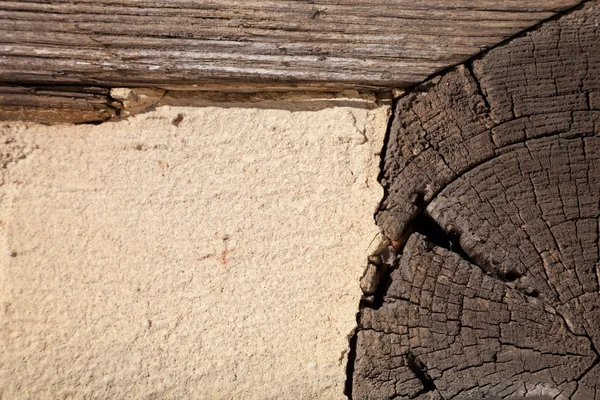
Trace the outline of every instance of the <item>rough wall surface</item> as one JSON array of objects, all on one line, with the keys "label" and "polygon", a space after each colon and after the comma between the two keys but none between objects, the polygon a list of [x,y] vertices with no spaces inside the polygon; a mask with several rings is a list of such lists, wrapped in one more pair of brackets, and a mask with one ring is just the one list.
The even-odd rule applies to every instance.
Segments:
[{"label": "rough wall surface", "polygon": [[272,110],[165,107],[121,122],[82,126],[1,125],[0,150],[0,399],[138,398],[275,399],[343,398],[348,337],[354,327],[360,290],[358,284],[370,244],[379,232],[372,218],[383,192],[377,181],[379,157],[389,109],[385,106],[374,110],[340,108],[309,112]]}]

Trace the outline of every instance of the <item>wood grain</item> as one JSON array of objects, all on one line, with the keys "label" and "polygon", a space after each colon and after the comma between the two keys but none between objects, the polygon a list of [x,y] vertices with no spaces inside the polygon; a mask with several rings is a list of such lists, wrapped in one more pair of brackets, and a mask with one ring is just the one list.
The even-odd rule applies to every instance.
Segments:
[{"label": "wood grain", "polygon": [[12,121],[19,120],[48,124],[65,123],[97,123],[105,121],[118,115],[122,107],[121,103],[111,98],[108,88],[85,86],[47,85],[22,85],[0,84],[0,120]]},{"label": "wood grain", "polygon": [[108,86],[180,85],[220,83],[233,86],[249,82],[257,84],[377,89],[410,86],[443,69],[459,62],[579,2],[574,0],[483,1],[451,0],[313,0],[272,0],[250,1],[222,0],[160,0],[31,0],[9,1],[1,0],[0,8],[0,82],[76,84]]},{"label": "wood grain", "polygon": [[393,243],[396,257],[388,257],[379,279],[374,299],[361,310],[352,384],[353,399],[409,398],[435,400],[489,398],[514,399],[540,395],[547,399],[600,400],[600,108],[596,101],[600,86],[600,3],[592,2],[501,46],[467,64],[455,68],[424,83],[398,102],[384,159],[382,179],[387,194],[376,219]]},{"label": "wood grain", "polygon": [[[0,120],[24,119],[47,123],[72,122],[98,122],[118,115],[118,103],[107,94],[89,93],[87,87],[157,87],[176,90],[187,89],[245,93],[263,91],[342,91],[346,89],[380,91],[412,86],[432,75],[580,2],[576,0],[506,0],[500,1],[430,0],[272,0],[250,1],[222,0],[160,0],[28,0],[12,1],[0,0],[0,81],[6,86],[0,97]],[[51,85],[59,86],[53,94]],[[76,96],[78,85],[84,86]],[[15,93],[14,85],[22,92]]]}]

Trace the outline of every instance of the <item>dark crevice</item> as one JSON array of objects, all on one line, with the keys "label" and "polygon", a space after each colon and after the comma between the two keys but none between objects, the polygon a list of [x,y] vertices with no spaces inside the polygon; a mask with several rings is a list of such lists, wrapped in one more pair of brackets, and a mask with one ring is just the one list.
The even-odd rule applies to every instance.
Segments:
[{"label": "dark crevice", "polygon": [[[457,254],[464,260],[478,267],[487,275],[507,283],[514,282],[522,276],[518,271],[512,270],[504,272],[485,266],[485,263],[472,258],[462,247],[460,243],[460,232],[453,230],[444,230],[438,222],[425,211],[418,215],[414,220],[411,229],[412,232],[416,232],[426,237],[427,241],[432,245],[443,248]],[[528,296],[536,298],[540,293],[535,289],[531,289],[523,293]]]},{"label": "dark crevice", "polygon": [[425,212],[418,215],[413,222],[413,227],[414,231],[421,234],[426,237],[429,242],[439,247],[441,247],[457,254],[462,258],[472,264],[478,265],[462,248],[460,244],[460,233],[455,231],[446,231],[440,226],[438,222]]},{"label": "dark crevice", "polygon": [[510,270],[506,272],[497,271],[497,277],[501,280],[507,282],[513,282],[520,278],[522,274],[515,270]]},{"label": "dark crevice", "polygon": [[355,367],[358,332],[361,328],[360,321],[361,311],[359,310],[356,314],[356,321],[357,327],[351,336],[349,340],[349,349],[347,362],[346,369],[346,378],[344,390],[344,395],[346,395],[348,399],[352,400],[353,380],[354,371]]},{"label": "dark crevice", "polygon": [[374,293],[374,298],[371,304],[361,303],[360,309],[367,307],[375,309],[379,309],[383,304],[388,291],[389,287],[391,283],[391,275],[393,271],[397,268],[398,260],[397,255],[398,253],[394,253],[397,261],[392,264],[384,264],[381,268],[380,277],[375,294]]},{"label": "dark crevice", "polygon": [[469,62],[465,63],[465,67],[469,72],[472,78],[475,83],[477,88],[477,92],[478,92],[485,106],[485,110],[488,114],[491,110],[491,106],[482,87],[479,79],[475,73],[473,68],[473,64],[474,60],[470,60]]},{"label": "dark crevice", "polygon": [[[524,275],[513,269],[506,271],[500,270],[494,267],[494,261],[489,265],[486,261],[471,257],[462,247],[460,243],[461,236],[460,232],[453,230],[444,230],[439,223],[425,211],[415,217],[410,229],[411,233],[416,232],[426,237],[427,241],[433,245],[443,248],[457,254],[464,260],[480,268],[485,274],[505,283],[510,283],[516,281]],[[534,298],[538,298],[540,294],[539,290],[532,288],[523,288],[510,286],[514,289],[519,291],[525,295]]]},{"label": "dark crevice", "polygon": [[436,387],[434,381],[429,374],[426,367],[414,354],[411,350],[408,350],[406,357],[406,362],[407,366],[413,373],[421,382],[423,389],[416,394],[413,398],[421,395],[422,394],[436,390]]}]

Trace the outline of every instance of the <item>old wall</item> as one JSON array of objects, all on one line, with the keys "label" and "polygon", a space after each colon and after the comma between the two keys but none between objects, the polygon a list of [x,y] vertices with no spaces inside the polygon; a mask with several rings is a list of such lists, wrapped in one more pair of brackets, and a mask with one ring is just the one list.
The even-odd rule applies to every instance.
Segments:
[{"label": "old wall", "polygon": [[160,107],[155,111],[118,122],[90,125],[49,127],[18,122],[0,125],[0,399],[141,398],[271,399],[344,398],[348,339],[354,327],[360,291],[358,282],[370,247],[379,241],[373,215],[383,193],[376,179],[389,108],[325,108],[319,111],[297,111],[226,108]]}]

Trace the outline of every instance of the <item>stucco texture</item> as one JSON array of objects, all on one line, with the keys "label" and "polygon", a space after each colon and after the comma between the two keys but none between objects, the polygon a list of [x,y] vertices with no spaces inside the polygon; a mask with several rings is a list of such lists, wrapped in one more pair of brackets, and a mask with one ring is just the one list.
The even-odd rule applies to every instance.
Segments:
[{"label": "stucco texture", "polygon": [[360,297],[359,280],[379,232],[372,217],[383,193],[376,179],[389,108],[327,108],[317,111],[290,111],[269,109],[165,107],[126,120],[98,125],[46,126],[20,123],[0,124],[0,399],[342,399],[346,374],[347,352]]}]

